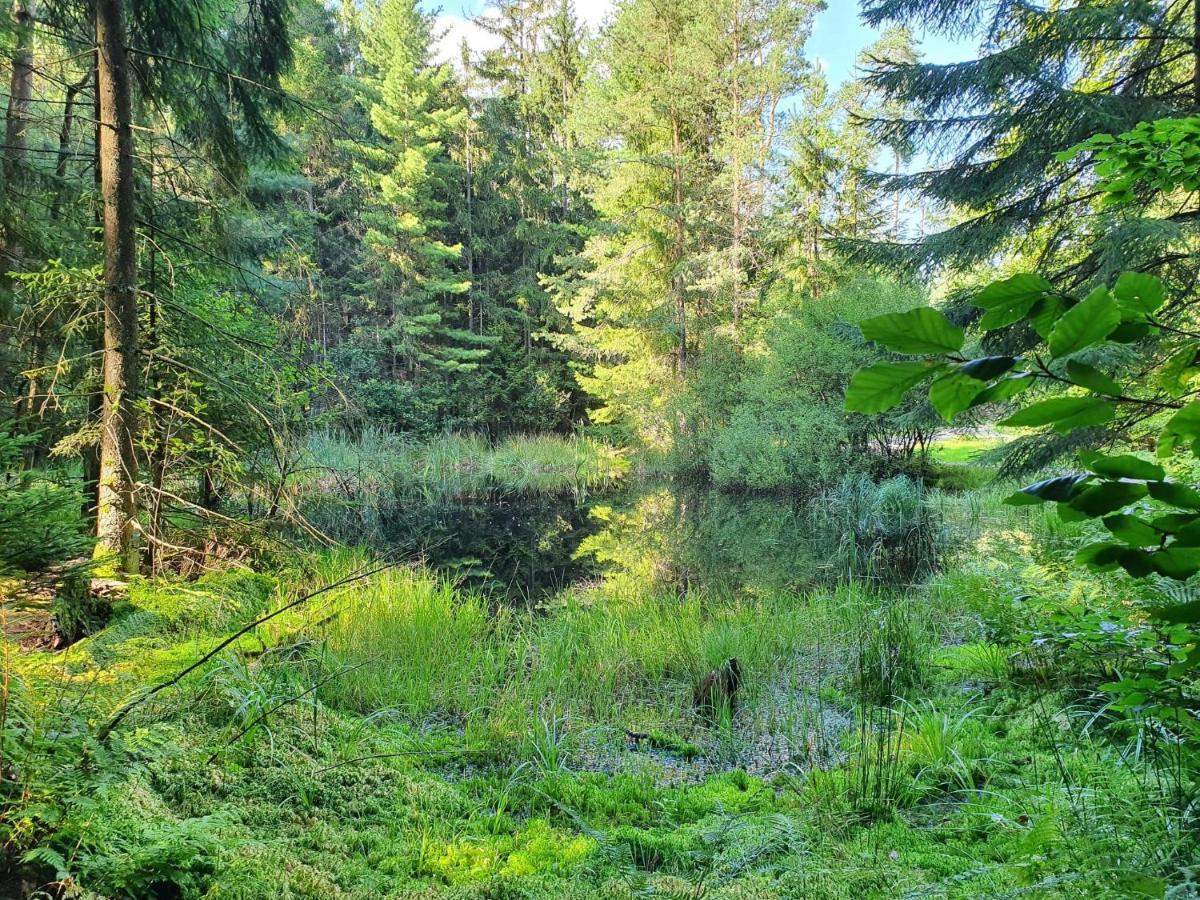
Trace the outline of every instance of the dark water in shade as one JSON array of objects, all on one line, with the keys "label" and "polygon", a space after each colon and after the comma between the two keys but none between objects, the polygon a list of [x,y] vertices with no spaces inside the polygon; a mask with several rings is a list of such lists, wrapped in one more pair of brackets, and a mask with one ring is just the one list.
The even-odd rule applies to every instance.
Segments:
[{"label": "dark water in shade", "polygon": [[388,515],[382,523],[383,538],[390,552],[402,558],[419,558],[464,586],[514,604],[534,603],[596,573],[591,560],[576,556],[582,541],[597,531],[600,524],[589,516],[590,505],[567,497],[515,498],[448,500],[427,504],[415,501]]},{"label": "dark water in shade", "polygon": [[682,594],[699,589],[708,594],[767,593],[802,585],[821,575],[821,566],[806,539],[802,502],[798,498],[730,496],[705,487],[674,484],[640,484],[613,494],[579,501],[571,497],[514,497],[485,500],[454,500],[428,504],[415,500],[391,512],[381,524],[388,550],[403,558],[420,558],[466,587],[480,590],[500,602],[534,605],[567,587],[617,570],[648,578],[660,588]]}]

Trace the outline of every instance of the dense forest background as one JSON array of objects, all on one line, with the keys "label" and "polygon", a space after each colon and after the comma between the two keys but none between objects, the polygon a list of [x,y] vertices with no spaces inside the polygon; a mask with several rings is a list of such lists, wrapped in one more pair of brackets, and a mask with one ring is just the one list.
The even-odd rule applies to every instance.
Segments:
[{"label": "dense forest background", "polygon": [[[731,486],[778,489],[865,464],[862,450],[922,447],[937,420],[918,406],[888,420],[845,419],[837,396],[865,351],[839,323],[928,301],[928,288],[942,300],[1028,259],[1074,286],[1131,267],[1163,269],[1176,285],[1190,284],[1189,211],[1098,208],[1086,159],[1056,156],[1083,139],[1195,108],[1195,62],[1179,4],[1087,4],[1060,10],[952,8],[942,3],[869,3],[865,18],[887,30],[860,55],[860,77],[834,90],[804,50],[818,3],[620,4],[600,33],[589,35],[568,3],[502,2],[479,20],[497,49],[435,63],[434,18],[414,3],[117,7],[126,58],[114,61],[113,108],[104,110],[108,69],[92,49],[103,20],[79,5],[14,6],[5,34],[10,46],[2,219],[6,265],[0,363],[6,432],[31,464],[62,460],[78,466],[103,547],[126,550],[134,537],[153,556],[168,511],[214,511],[234,496],[278,513],[299,445],[313,429],[376,426],[409,434],[563,432],[590,425],[616,443],[633,443]],[[913,28],[977,35],[984,53],[962,64],[922,64]],[[104,163],[108,116],[118,116],[110,175]]]},{"label": "dense forest background", "polygon": [[[913,102],[882,84],[859,81],[833,91],[803,50],[817,5],[781,2],[623,6],[602,34],[588,35],[568,3],[503,2],[481,21],[499,47],[449,64],[433,61],[434,19],[413,2],[362,5],[210,6],[194,11],[139,6],[127,9],[130,171],[123,185],[135,234],[123,278],[135,278],[137,302],[126,309],[128,387],[116,389],[105,369],[117,343],[101,312],[104,261],[95,64],[87,10],[69,6],[14,10],[3,216],[6,260],[2,368],[7,428],[29,462],[74,461],[93,509],[111,473],[124,471],[144,521],[138,539],[152,555],[168,511],[201,512],[248,492],[272,510],[306,431],[374,426],[423,437],[449,431],[504,435],[596,427],[617,443],[635,442],[736,486],[778,487],[840,468],[867,439],[893,440],[843,420],[836,395],[857,359],[849,339],[825,334],[836,318],[921,302],[918,289],[858,281],[837,240],[903,242],[930,230],[935,213],[869,179],[866,167],[906,172],[914,143],[898,124]],[[899,23],[861,57],[868,67],[913,66],[917,55],[910,33]],[[795,360],[810,352],[828,353],[830,366],[813,367],[795,384]],[[104,463],[104,436],[116,420],[129,430]],[[780,437],[791,449],[776,457],[767,448]]]},{"label": "dense forest background", "polygon": [[[0,847],[0,895],[29,896],[1197,897],[1200,778],[1200,329],[1196,309],[1200,172],[1200,2],[1196,0],[862,0],[856,10],[873,35],[847,80],[834,84],[810,48],[821,0],[621,0],[589,26],[570,0],[492,0],[473,23],[485,42],[450,47],[435,10],[416,0],[13,0],[0,31]],[[957,63],[926,60],[933,37],[963,51]]]}]

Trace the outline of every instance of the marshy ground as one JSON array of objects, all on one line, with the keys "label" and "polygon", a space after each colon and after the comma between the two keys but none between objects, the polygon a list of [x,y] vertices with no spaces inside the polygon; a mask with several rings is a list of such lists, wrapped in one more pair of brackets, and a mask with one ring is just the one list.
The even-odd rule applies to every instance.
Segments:
[{"label": "marshy ground", "polygon": [[[95,734],[121,703],[178,672],[243,626],[313,591],[378,567],[380,554],[330,550],[258,572],[226,571],[188,582],[166,578],[136,581],[103,630],[61,651],[7,651],[6,838],[24,846],[25,871],[59,896],[216,897],[1114,897],[1188,895],[1194,855],[1185,782],[1168,746],[1106,715],[1105,698],[1089,688],[1107,657],[1070,639],[1030,640],[1049,607],[1118,618],[1123,600],[1063,566],[1078,535],[1050,515],[1000,506],[1000,489],[928,494],[909,482],[862,482],[824,498],[732,497],[658,484],[614,494],[568,489],[570,515],[508,511],[550,536],[513,528],[509,547],[488,534],[490,559],[461,534],[451,554],[396,565],[322,593],[252,629],[203,667],[136,707],[105,741]],[[700,716],[692,694],[698,679],[734,657],[745,672],[732,710]],[[563,491],[525,486],[506,495],[552,512]],[[371,528],[399,528],[392,508],[377,508]],[[496,574],[530,569],[547,577],[507,581]]]}]

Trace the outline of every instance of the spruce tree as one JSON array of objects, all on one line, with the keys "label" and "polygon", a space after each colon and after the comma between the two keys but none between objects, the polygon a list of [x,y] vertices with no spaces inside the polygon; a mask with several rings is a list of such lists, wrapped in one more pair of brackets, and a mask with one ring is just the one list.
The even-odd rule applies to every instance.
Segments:
[{"label": "spruce tree", "polygon": [[1117,217],[1099,208],[1088,157],[1060,155],[1096,133],[1122,133],[1140,122],[1166,116],[1191,114],[1200,108],[1200,39],[1195,4],[1165,0],[1094,0],[1086,3],[1034,4],[1013,0],[866,0],[862,14],[870,25],[896,24],[980,43],[979,57],[945,65],[900,58],[871,63],[866,81],[906,113],[875,117],[876,134],[888,145],[926,148],[926,162],[918,171],[879,173],[874,179],[887,190],[920,193],[954,213],[952,226],[916,240],[855,248],[867,257],[920,272],[934,266],[968,269],[1009,256],[1035,260],[1039,268],[1078,283],[1128,267],[1155,268],[1175,260],[1194,228],[1191,213],[1167,213],[1148,223],[1135,209]]},{"label": "spruce tree", "polygon": [[490,431],[568,429],[580,414],[581,404],[566,355],[558,345],[567,322],[554,306],[546,285],[562,275],[565,262],[578,253],[591,213],[576,176],[578,143],[571,129],[569,112],[582,78],[582,31],[569,0],[501,2],[478,21],[501,41],[498,47],[466,62],[471,116],[456,144],[456,157],[469,175],[456,224],[470,263],[473,284],[469,294],[473,329],[497,340],[493,354],[470,379],[479,415]]},{"label": "spruce tree", "polygon": [[466,329],[461,300],[470,286],[460,243],[449,238],[450,202],[462,185],[463,175],[448,146],[464,125],[466,110],[450,67],[430,62],[431,20],[412,0],[383,0],[365,9],[362,19],[362,55],[368,69],[360,84],[371,127],[370,141],[355,148],[357,174],[365,193],[365,207],[361,213],[365,249],[352,276],[359,307],[353,314],[354,346],[374,359],[368,378],[385,383],[415,382],[428,372],[468,371],[488,354],[487,341]]},{"label": "spruce tree", "polygon": [[578,128],[589,144],[591,200],[603,224],[593,231],[582,254],[587,275],[561,285],[560,304],[576,325],[577,351],[594,365],[580,375],[581,384],[604,403],[592,416],[603,422],[622,422],[648,443],[666,445],[682,424],[666,414],[666,403],[700,358],[740,342],[741,320],[754,310],[768,264],[759,227],[771,202],[781,110],[796,91],[805,70],[803,47],[815,5],[751,0],[704,3],[694,0],[673,4],[636,0],[620,6],[596,48],[596,63],[575,110]]}]

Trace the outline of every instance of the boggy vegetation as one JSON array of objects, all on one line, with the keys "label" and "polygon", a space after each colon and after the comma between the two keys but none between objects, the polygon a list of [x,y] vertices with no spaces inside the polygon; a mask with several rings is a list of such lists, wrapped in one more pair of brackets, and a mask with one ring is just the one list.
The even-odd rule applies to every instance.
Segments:
[{"label": "boggy vegetation", "polygon": [[[611,895],[649,892],[708,896],[997,895],[1128,896],[1189,878],[1189,769],[1155,731],[1116,714],[1089,688],[1097,668],[1138,666],[1146,643],[1114,640],[1100,653],[1063,621],[1061,634],[1030,643],[1047,617],[1104,617],[1125,635],[1136,594],[1115,595],[1096,577],[1057,578],[1080,532],[1036,511],[1005,509],[993,494],[936,498],[959,544],[945,547],[942,572],[918,588],[887,588],[860,577],[799,591],[709,595],[701,582],[681,596],[673,584],[622,569],[591,587],[571,588],[538,613],[499,607],[418,567],[388,568],[286,608],[296,598],[373,568],[362,554],[333,551],[267,574],[212,574],[192,583],[137,582],[106,628],[65,650],[9,656],[5,733],[8,846],[21,848],[25,880],[109,896],[181,893],[200,896]],[[285,608],[186,677],[138,706],[104,741],[94,731],[123,701],[181,670],[248,622]],[[695,690],[735,658],[741,671],[737,708],[696,709]]]},{"label": "boggy vegetation", "polygon": [[[790,586],[712,584],[694,567],[685,592],[669,555],[682,533],[656,527],[657,551],[642,540],[601,581],[565,590],[537,610],[499,606],[416,565],[379,568],[361,552],[329,551],[271,569],[210,575],[194,582],[136,581],[105,629],[59,652],[10,653],[4,717],[6,792],[19,802],[5,818],[5,840],[22,854],[25,881],[104,896],[548,896],[662,894],[717,897],[984,896],[1028,895],[1129,897],[1189,882],[1194,850],[1190,827],[1190,769],[1179,745],[1117,713],[1089,687],[1110,671],[1139,665],[1158,651],[1135,634],[1136,587],[1114,596],[1102,577],[1060,577],[1082,531],[1040,511],[999,505],[1000,491],[924,497],[940,511],[940,569],[922,584],[889,586],[860,572],[797,577]],[[102,741],[95,734],[123,703],[164,682],[248,624],[277,612],[181,680],[145,699]],[[697,709],[695,692],[736,658],[740,672],[736,703]],[[625,524],[602,540],[614,558]],[[1091,617],[1113,625],[1088,631],[1075,624]],[[647,515],[645,499],[622,515]]]}]

